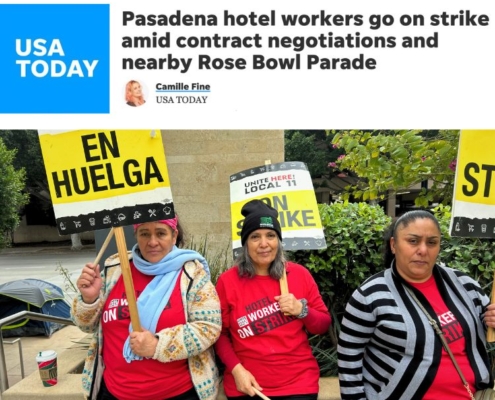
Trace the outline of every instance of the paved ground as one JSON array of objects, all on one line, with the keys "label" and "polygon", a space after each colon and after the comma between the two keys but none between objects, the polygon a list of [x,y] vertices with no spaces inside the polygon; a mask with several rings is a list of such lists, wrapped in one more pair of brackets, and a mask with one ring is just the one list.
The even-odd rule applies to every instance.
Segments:
[{"label": "paved ground", "polygon": [[[68,302],[73,297],[74,292],[65,288],[67,279],[56,268],[60,265],[66,269],[70,280],[75,282],[84,263],[95,260],[96,254],[94,245],[87,245],[80,251],[72,251],[69,246],[35,246],[29,247],[25,246],[2,250],[0,254],[0,284],[13,280],[28,278],[35,278],[45,280],[55,284],[65,290]],[[68,326],[52,334],[50,338],[43,336],[21,338],[22,355],[25,377],[38,369],[35,359],[36,353],[43,350],[54,350],[60,353],[73,346],[87,335],[74,326]],[[7,344],[17,338],[4,338],[4,351],[6,356],[5,360],[10,387],[21,380],[21,364],[18,343],[12,344]]]}]

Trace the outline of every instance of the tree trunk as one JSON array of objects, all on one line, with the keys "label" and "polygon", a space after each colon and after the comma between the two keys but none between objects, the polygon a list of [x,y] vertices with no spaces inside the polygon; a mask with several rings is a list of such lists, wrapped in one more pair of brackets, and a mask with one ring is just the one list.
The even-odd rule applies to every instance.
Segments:
[{"label": "tree trunk", "polygon": [[74,234],[71,234],[71,240],[72,244],[71,249],[72,250],[78,251],[82,249],[83,246],[81,240],[79,232]]}]

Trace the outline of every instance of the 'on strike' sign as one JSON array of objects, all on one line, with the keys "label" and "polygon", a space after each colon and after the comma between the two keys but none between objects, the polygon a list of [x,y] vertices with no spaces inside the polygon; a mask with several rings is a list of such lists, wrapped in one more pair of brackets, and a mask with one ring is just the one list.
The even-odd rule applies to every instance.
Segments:
[{"label": "'on strike' sign", "polygon": [[274,207],[279,213],[278,219],[281,224],[284,250],[321,249],[326,248],[326,243],[312,182],[307,166],[302,162],[284,162],[256,167],[231,175],[230,179],[232,238],[234,257],[237,257],[239,251],[242,246],[240,234],[244,220],[241,210],[245,203],[254,199],[258,199]]},{"label": "'on strike' sign", "polygon": [[173,218],[175,214],[161,133],[149,130],[78,130],[76,131],[39,131],[39,137],[59,234],[67,234],[127,225],[162,219]]}]

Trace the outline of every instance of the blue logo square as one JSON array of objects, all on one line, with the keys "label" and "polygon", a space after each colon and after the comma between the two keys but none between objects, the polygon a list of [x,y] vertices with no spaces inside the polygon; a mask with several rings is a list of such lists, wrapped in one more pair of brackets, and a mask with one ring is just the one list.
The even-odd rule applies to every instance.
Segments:
[{"label": "blue logo square", "polygon": [[110,106],[109,93],[109,4],[2,4],[0,8],[1,23],[0,44],[0,75],[3,79],[4,95],[0,97],[0,113],[109,113]]}]

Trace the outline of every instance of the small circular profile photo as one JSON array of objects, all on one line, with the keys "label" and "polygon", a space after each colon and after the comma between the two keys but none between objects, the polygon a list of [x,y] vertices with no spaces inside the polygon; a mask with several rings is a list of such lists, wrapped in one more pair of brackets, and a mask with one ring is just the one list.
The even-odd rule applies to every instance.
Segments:
[{"label": "small circular profile photo", "polygon": [[125,100],[127,105],[133,107],[138,107],[146,103],[145,96],[145,91],[146,93],[145,87],[143,87],[139,81],[135,80],[131,80],[126,84],[125,91]]}]

